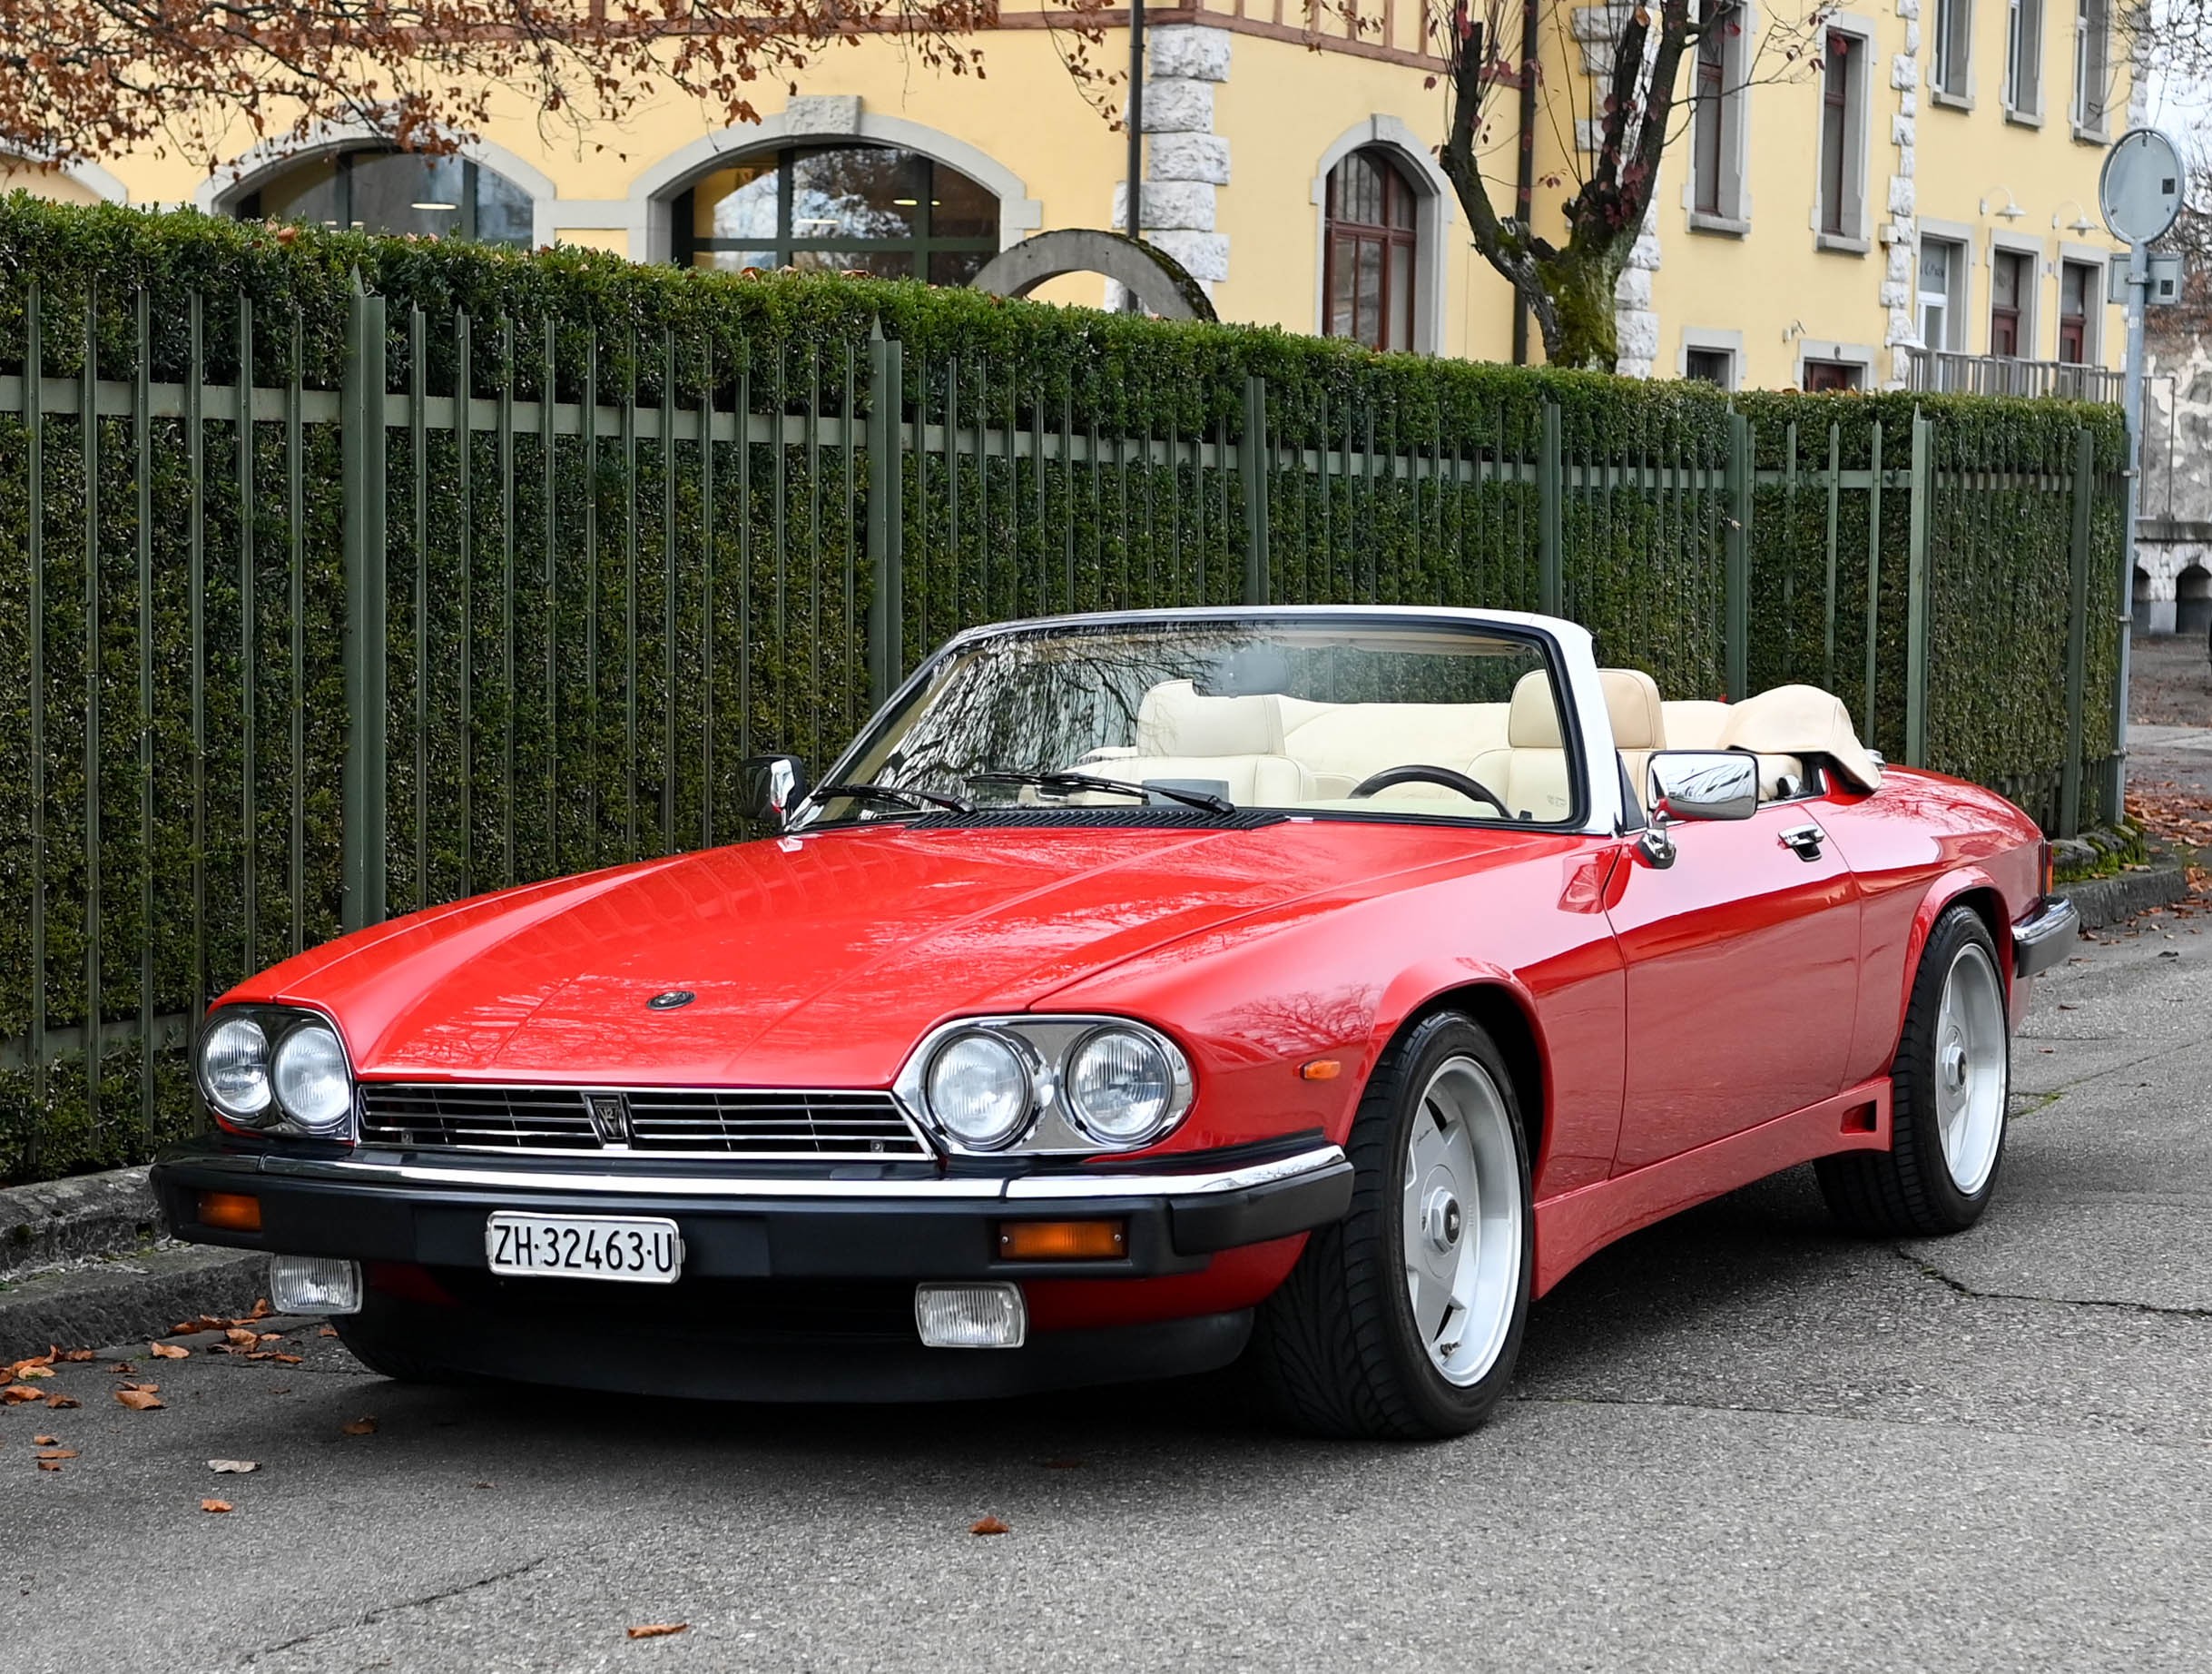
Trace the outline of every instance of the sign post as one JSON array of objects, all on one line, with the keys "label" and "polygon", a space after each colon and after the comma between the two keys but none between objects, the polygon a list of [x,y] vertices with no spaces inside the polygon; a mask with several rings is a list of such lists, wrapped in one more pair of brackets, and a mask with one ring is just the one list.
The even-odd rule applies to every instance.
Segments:
[{"label": "sign post", "polygon": [[2126,496],[2122,562],[2118,586],[2119,639],[2116,699],[2116,747],[2105,788],[2106,820],[2114,822],[2123,814],[2137,517],[2139,504],[2144,366],[2145,313],[2151,274],[2150,244],[2169,231],[2179,214],[2187,182],[2185,168],[2176,142],[2158,130],[2138,127],[2121,135],[2109,150],[2099,177],[2099,202],[2108,231],[2128,247],[2125,284],[2126,350],[2123,400],[2127,435]]}]

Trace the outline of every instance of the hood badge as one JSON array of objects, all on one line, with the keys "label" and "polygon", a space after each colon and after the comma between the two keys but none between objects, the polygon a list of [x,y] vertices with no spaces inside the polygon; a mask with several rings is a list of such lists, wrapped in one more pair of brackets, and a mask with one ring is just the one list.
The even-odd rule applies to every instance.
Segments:
[{"label": "hood badge", "polygon": [[670,1010],[683,1007],[692,1002],[696,997],[693,990],[673,990],[655,994],[646,1002],[648,1009],[655,1010]]},{"label": "hood badge", "polygon": [[586,1102],[593,1127],[602,1143],[608,1146],[626,1146],[631,1138],[631,1118],[625,1097],[619,1092],[588,1094]]}]

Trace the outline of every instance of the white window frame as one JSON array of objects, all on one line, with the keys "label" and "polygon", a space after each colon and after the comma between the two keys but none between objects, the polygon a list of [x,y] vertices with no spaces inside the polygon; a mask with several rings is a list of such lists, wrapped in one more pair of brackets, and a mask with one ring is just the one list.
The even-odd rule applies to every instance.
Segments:
[{"label": "white window frame", "polygon": [[2029,236],[2002,232],[1991,232],[1987,254],[1991,274],[1988,289],[1988,304],[1982,310],[1981,325],[1986,352],[1995,359],[1995,350],[1990,341],[1996,290],[1996,264],[2001,253],[2025,257],[2026,288],[2019,300],[2019,349],[2012,358],[2023,360],[2048,360],[2054,357],[2041,352],[2044,320],[2043,287],[2048,277],[2043,241]]},{"label": "white window frame", "polygon": [[2045,0],[2008,0],[2005,63],[2002,102],[2007,121],[2040,126],[2044,113],[2043,70],[2047,54]]},{"label": "white window frame", "polygon": [[[1934,0],[1931,19],[1928,85],[1932,103],[1961,110],[1972,110],[1975,101],[1976,54],[1974,50],[1975,0]],[[1946,45],[1956,42],[1958,63],[1952,64]],[[1946,86],[1944,72],[1949,69],[1956,86]]]},{"label": "white window frame", "polygon": [[[1952,259],[1943,306],[1945,310],[1946,341],[1929,342],[1922,332],[1922,346],[1934,352],[1966,353],[1966,321],[1971,318],[1971,271],[1974,264],[1973,233],[1968,227],[1922,222],[1920,225],[1922,246],[1937,242],[1950,249]],[[1923,304],[1930,294],[1921,289],[1919,262],[1917,251],[1914,271],[1914,329],[1921,332]]]},{"label": "white window frame", "polygon": [[1727,358],[1728,376],[1721,387],[1731,391],[1743,388],[1744,369],[1743,334],[1740,329],[1715,329],[1686,327],[1682,330],[1676,364],[1676,377],[1688,378],[1687,362],[1691,351],[1718,354]]},{"label": "white window frame", "polygon": [[2083,365],[2094,367],[2103,366],[2107,338],[2106,317],[2109,305],[2107,276],[2113,253],[2109,249],[2063,241],[2060,243],[2057,270],[2061,283],[2054,300],[2054,356],[2056,350],[2056,322],[2063,300],[2063,264],[2069,263],[2091,270],[2091,287],[2086,300]]},{"label": "white window frame", "polygon": [[1682,202],[1692,231],[1742,238],[1750,231],[1751,208],[1747,182],[1752,44],[1757,39],[1760,24],[1756,7],[1748,0],[1741,0],[1732,8],[1737,29],[1723,36],[1719,203],[1718,213],[1698,209],[1695,131],[1697,112],[1693,109]]},{"label": "white window frame", "polygon": [[1326,336],[1329,300],[1325,293],[1328,176],[1336,166],[1357,151],[1371,148],[1387,149],[1414,191],[1416,199],[1415,252],[1411,351],[1432,355],[1444,353],[1450,255],[1456,194],[1435,160],[1429,143],[1399,117],[1377,113],[1347,130],[1321,153],[1309,190],[1313,212],[1313,332]]},{"label": "white window frame", "polygon": [[1800,340],[1795,364],[1795,388],[1804,389],[1804,369],[1809,361],[1826,361],[1854,365],[1859,369],[1861,376],[1858,389],[1871,393],[1877,389],[1874,372],[1876,351],[1873,346],[1830,340]]},{"label": "white window frame", "polygon": [[[1815,171],[1810,219],[1816,250],[1863,256],[1871,250],[1871,218],[1868,203],[1868,145],[1872,89],[1882,63],[1873,20],[1854,14],[1836,14],[1822,28],[1824,60],[1820,94],[1824,100],[1824,46],[1828,35],[1843,35],[1853,41],[1850,52],[1859,65],[1846,90],[1843,167],[1843,227],[1840,232],[1826,231],[1823,225],[1822,183],[1825,172],[1823,143],[1817,138],[1814,149]],[[1824,133],[1824,105],[1821,126]]]},{"label": "white window frame", "polygon": [[[2077,139],[2103,144],[2109,138],[2112,77],[2112,11],[2110,0],[2076,0],[2074,73],[2069,113],[2072,134]],[[2092,90],[2092,58],[2094,63],[2096,121],[2088,121],[2087,103]]]}]

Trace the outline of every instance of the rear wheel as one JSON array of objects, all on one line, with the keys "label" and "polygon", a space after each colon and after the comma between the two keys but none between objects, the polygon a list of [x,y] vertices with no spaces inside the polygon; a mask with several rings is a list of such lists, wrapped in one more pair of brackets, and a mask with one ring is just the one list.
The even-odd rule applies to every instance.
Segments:
[{"label": "rear wheel", "polygon": [[1916,978],[1893,1069],[1892,1148],[1888,1152],[1850,1152],[1821,1160],[1815,1170],[1831,1209],[1846,1226],[1880,1236],[1930,1236],[1961,1231],[1980,1219],[1993,1192],[2001,1166],[2009,1097],[2010,1031],[2005,990],[1991,933],[1973,910],[1961,904],[1945,911],[1929,938]]},{"label": "rear wheel", "polygon": [[1533,1249],[1528,1147],[1510,1076],[1490,1036],[1467,1018],[1446,1012],[1422,1020],[1383,1055],[1359,1107],[1348,1148],[1356,1171],[1352,1208],[1342,1221],[1312,1233],[1293,1274],[1262,1309],[1253,1361],[1279,1409],[1301,1427],[1336,1436],[1419,1438],[1460,1434],[1482,1423],[1509,1384],[1529,1302]]}]

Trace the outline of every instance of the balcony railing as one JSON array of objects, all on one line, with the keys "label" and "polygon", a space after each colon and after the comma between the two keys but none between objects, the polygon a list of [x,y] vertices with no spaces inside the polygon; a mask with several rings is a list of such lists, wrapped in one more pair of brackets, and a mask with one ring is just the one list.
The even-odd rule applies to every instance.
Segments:
[{"label": "balcony railing", "polygon": [[2044,397],[2116,404],[2122,399],[2122,372],[2089,365],[1914,349],[1906,350],[1910,389],[1916,392]]}]

